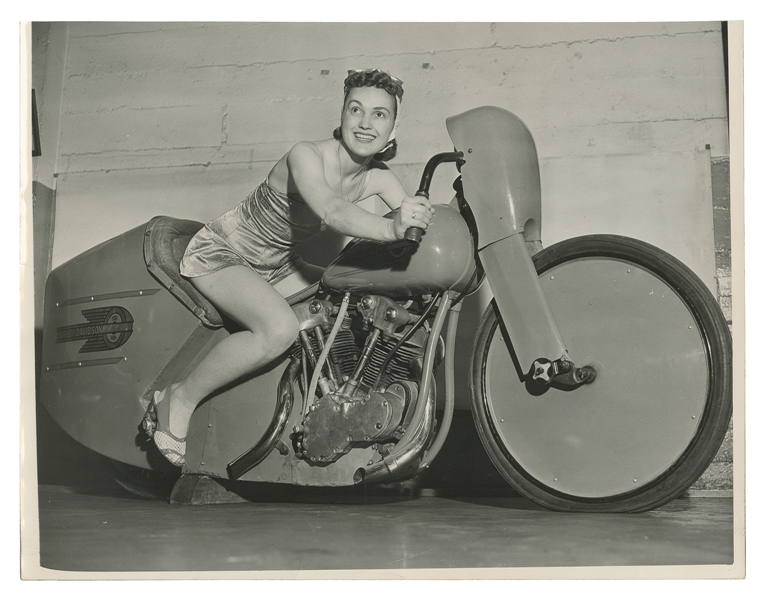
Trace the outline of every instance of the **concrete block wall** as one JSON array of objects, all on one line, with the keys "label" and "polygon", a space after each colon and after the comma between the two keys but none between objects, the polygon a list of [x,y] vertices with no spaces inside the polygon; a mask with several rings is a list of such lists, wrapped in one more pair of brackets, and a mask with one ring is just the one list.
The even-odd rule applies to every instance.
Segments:
[{"label": "concrete block wall", "polygon": [[[452,149],[443,120],[478,105],[495,104],[518,114],[533,132],[540,158],[543,192],[544,245],[575,235],[594,232],[632,234],[669,251],[692,267],[712,289],[726,283],[715,263],[716,233],[709,162],[728,156],[727,125],[721,28],[720,22],[681,23],[518,24],[508,23],[330,23],[56,23],[49,26],[53,60],[45,61],[45,48],[36,48],[33,60],[46,65],[42,123],[51,123],[52,141],[43,140],[43,152],[54,156],[56,215],[53,266],[160,213],[206,221],[235,205],[262,180],[273,163],[298,140],[327,138],[339,121],[345,70],[377,66],[405,80],[399,156],[390,164],[413,194],[425,162],[434,153]],[[491,291],[481,291],[464,310],[459,347],[470,349],[474,329]],[[437,172],[431,198],[448,203],[454,174]],[[327,239],[307,250],[309,260],[326,264],[338,241]],[[467,397],[466,377],[458,377],[458,398]]]},{"label": "concrete block wall", "polygon": [[[720,23],[622,24],[366,24],[70,23],[68,33],[58,141],[59,214],[54,267],[92,245],[152,216],[162,209],[202,220],[213,218],[241,199],[265,174],[273,162],[298,140],[327,138],[339,120],[345,69],[380,65],[403,79],[406,89],[400,135],[400,153],[392,165],[413,193],[428,156],[452,147],[444,126],[445,118],[481,104],[496,104],[519,114],[533,132],[542,161],[543,181],[572,181],[545,194],[546,213],[555,215],[592,195],[592,190],[576,190],[577,175],[594,169],[570,159],[561,173],[555,158],[597,159],[601,157],[674,155],[703,151],[708,144],[714,157],[728,155]],[[636,166],[637,182],[612,182],[600,192],[623,198],[627,190],[644,199],[656,197],[655,190],[640,190],[651,182]],[[678,240],[698,238],[698,223],[672,238],[648,239],[683,257],[698,254],[678,245]],[[451,173],[435,177],[433,198],[447,202],[451,198]],[[92,216],[92,201],[98,208],[101,226],[82,228]],[[209,179],[219,180],[225,188],[204,195]],[[643,223],[646,233],[668,221],[661,217]],[[714,276],[713,256],[709,252],[704,259],[711,284]],[[576,233],[561,227],[545,243]],[[671,226],[684,228],[686,220],[677,216]],[[703,228],[711,237],[711,219]],[[605,160],[605,171],[617,171]],[[659,211],[647,209],[644,219]],[[181,198],[173,194],[185,186]]]}]

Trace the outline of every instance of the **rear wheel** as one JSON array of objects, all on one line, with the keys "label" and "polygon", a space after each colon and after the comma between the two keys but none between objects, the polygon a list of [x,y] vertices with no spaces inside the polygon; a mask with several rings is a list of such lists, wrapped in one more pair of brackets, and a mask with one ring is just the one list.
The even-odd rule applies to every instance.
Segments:
[{"label": "rear wheel", "polygon": [[727,324],[712,294],[692,271],[665,252],[641,241],[616,236],[598,235],[567,240],[534,255],[534,265],[570,357],[578,366],[593,365],[598,373],[594,382],[572,391],[550,388],[542,393],[522,380],[495,304],[489,306],[480,325],[471,362],[472,409],[478,432],[491,458],[505,479],[521,493],[547,508],[572,511],[631,512],[652,509],[682,494],[702,474],[720,447],[732,413],[731,340]]}]

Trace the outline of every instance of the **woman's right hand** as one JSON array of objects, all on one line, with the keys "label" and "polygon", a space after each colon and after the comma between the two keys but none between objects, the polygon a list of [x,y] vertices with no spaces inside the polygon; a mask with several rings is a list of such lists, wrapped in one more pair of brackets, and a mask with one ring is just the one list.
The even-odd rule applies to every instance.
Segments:
[{"label": "woman's right hand", "polygon": [[403,239],[405,235],[406,230],[412,227],[417,227],[423,230],[427,228],[435,211],[427,198],[423,196],[416,196],[414,197],[405,197],[393,221],[393,232],[397,240]]}]

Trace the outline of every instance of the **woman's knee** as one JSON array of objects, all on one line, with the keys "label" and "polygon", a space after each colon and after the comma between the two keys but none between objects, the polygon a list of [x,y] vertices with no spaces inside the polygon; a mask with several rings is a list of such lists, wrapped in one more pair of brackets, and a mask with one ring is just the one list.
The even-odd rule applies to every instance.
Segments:
[{"label": "woman's knee", "polygon": [[275,311],[259,330],[256,328],[253,333],[260,336],[268,348],[272,349],[272,355],[279,355],[290,347],[294,342],[298,336],[299,330],[299,325],[296,317],[292,309]]}]

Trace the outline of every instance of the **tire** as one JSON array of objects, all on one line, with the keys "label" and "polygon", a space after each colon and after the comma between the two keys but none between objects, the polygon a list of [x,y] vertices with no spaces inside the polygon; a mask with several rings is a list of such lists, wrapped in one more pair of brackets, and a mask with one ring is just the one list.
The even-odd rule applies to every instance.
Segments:
[{"label": "tire", "polygon": [[105,458],[108,469],[114,481],[124,489],[132,494],[145,499],[168,500],[174,485],[180,477],[181,470],[173,471],[155,471],[126,464],[109,458]]},{"label": "tire", "polygon": [[730,332],[717,302],[702,281],[687,267],[667,253],[642,241],[612,235],[593,235],[567,240],[535,254],[533,261],[570,358],[578,366],[593,365],[597,371],[596,381],[569,392],[555,386],[542,391],[523,381],[494,302],[486,310],[477,333],[470,366],[471,407],[476,427],[490,458],[505,479],[522,494],[541,505],[554,510],[589,512],[638,512],[658,507],[686,491],[708,466],[722,443],[732,412],[732,353]]}]

